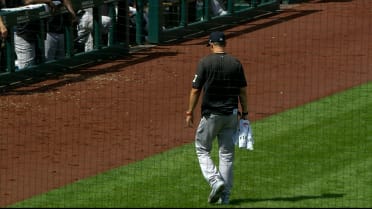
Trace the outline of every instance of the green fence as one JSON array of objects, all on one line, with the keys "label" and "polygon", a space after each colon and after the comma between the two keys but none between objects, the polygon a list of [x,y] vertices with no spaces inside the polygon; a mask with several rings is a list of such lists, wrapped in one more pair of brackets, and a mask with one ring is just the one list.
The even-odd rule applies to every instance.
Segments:
[{"label": "green fence", "polygon": [[[274,13],[279,9],[281,3],[277,0],[221,0],[222,6],[225,9],[226,13],[222,15],[215,15],[212,11],[211,6],[212,0],[136,0],[136,9],[137,13],[135,21],[136,25],[135,36],[135,43],[130,43],[129,9],[127,0],[84,0],[80,1],[73,1],[73,6],[75,10],[92,8],[93,12],[93,38],[94,46],[92,51],[86,52],[77,52],[74,43],[75,34],[72,26],[65,26],[66,58],[59,60],[45,62],[45,57],[43,53],[38,54],[38,61],[35,66],[30,67],[26,70],[17,71],[15,63],[14,39],[13,34],[13,27],[18,24],[35,20],[41,22],[41,28],[35,30],[38,34],[38,47],[44,52],[45,25],[47,20],[52,14],[43,7],[28,9],[19,8],[15,10],[1,10],[0,14],[8,28],[10,35],[5,41],[3,64],[0,74],[2,78],[6,75],[14,76],[18,72],[29,75],[34,75],[37,70],[46,70],[55,71],[59,69],[69,69],[84,65],[93,63],[97,60],[101,60],[112,56],[129,54],[132,44],[136,45],[145,43],[160,44],[184,39],[190,36],[209,33],[211,29],[231,27],[262,15]],[[107,43],[102,42],[101,20],[102,6],[107,6],[112,21]],[[62,8],[56,13],[67,13],[66,9]],[[6,81],[7,79],[0,79],[0,81]],[[144,18],[147,18],[147,22],[144,22]]]},{"label": "green fence", "polygon": [[[65,26],[65,36],[66,58],[62,60],[57,60],[46,63],[45,60],[44,49],[45,25],[48,18],[52,16],[50,12],[46,10],[42,4],[35,5],[31,8],[25,7],[21,7],[13,9],[3,9],[0,13],[8,29],[9,36],[5,41],[5,46],[2,52],[5,54],[2,68],[1,75],[11,74],[17,71],[17,67],[15,64],[16,57],[14,47],[14,27],[15,25],[31,21],[40,21],[40,28],[35,28],[38,38],[37,42],[38,52],[36,65],[27,68],[27,71],[43,68],[69,67],[68,68],[85,63],[91,62],[92,56],[99,54],[101,59],[104,57],[100,56],[107,51],[107,55],[113,55],[115,50],[122,54],[128,53],[129,49],[128,44],[128,30],[126,30],[127,14],[127,1],[107,0],[84,0],[80,1],[73,1],[73,8],[77,11],[92,8],[93,24],[93,36],[94,41],[93,50],[89,52],[78,52],[75,50],[74,41],[75,35],[73,32],[73,26]],[[101,37],[102,37],[101,20],[101,8],[103,5],[107,6],[111,20],[111,25],[108,37],[109,38],[107,43],[103,43]],[[68,11],[63,7],[54,14],[65,13]]]},{"label": "green fence", "polygon": [[[271,14],[277,11],[280,6],[280,1],[276,0],[221,0],[222,6],[227,12],[225,15],[218,15],[214,14],[211,8],[212,0],[171,0],[155,1],[149,0],[148,13],[150,21],[148,26],[149,28],[148,41],[152,43],[160,43],[169,42],[208,32],[212,29],[218,28],[231,27],[232,25],[247,21],[260,15]],[[143,2],[141,0],[137,2]]]}]

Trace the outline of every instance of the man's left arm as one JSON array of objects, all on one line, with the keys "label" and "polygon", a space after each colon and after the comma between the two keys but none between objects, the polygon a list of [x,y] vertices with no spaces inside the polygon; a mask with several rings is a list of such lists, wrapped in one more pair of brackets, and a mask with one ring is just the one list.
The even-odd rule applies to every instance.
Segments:
[{"label": "man's left arm", "polygon": [[247,87],[242,87],[241,89],[240,87],[239,99],[242,110],[242,119],[246,119],[246,118],[248,114],[247,96],[247,90],[246,92]]}]

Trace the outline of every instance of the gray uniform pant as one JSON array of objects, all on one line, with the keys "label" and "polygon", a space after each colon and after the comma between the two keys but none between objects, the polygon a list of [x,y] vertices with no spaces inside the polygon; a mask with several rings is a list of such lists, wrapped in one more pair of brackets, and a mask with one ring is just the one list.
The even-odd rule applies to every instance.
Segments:
[{"label": "gray uniform pant", "polygon": [[64,35],[65,34],[61,33],[48,32],[46,37],[45,44],[45,53],[46,61],[48,61],[60,59],[65,58],[65,53],[66,55],[65,48],[65,40]]},{"label": "gray uniform pant", "polygon": [[14,34],[14,38],[15,52],[17,56],[17,60],[15,62],[17,68],[18,66],[18,70],[21,70],[35,64],[36,50],[36,43],[27,41],[23,36],[19,36],[15,31]]},{"label": "gray uniform pant", "polygon": [[[94,42],[93,37],[93,12],[92,8],[88,8],[90,9],[86,9],[84,15],[79,19],[79,23],[77,27],[77,36],[82,38],[79,41],[79,43],[84,43],[85,45],[85,52],[88,52],[93,50],[93,46]],[[109,32],[110,28],[112,27],[111,22],[111,17],[102,15],[101,18],[102,28],[102,33],[110,35]]]},{"label": "gray uniform pant", "polygon": [[224,11],[225,11],[220,0],[211,0],[211,7],[214,15],[219,15]]},{"label": "gray uniform pant", "polygon": [[[231,189],[233,185],[233,171],[234,149],[233,135],[237,128],[238,118],[236,114],[226,115],[216,115],[212,114],[208,117],[202,117],[197,129],[195,141],[196,151],[202,173],[205,178],[211,187],[218,179],[222,179],[225,183],[225,195],[230,195]],[[212,146],[214,139],[218,139],[219,159],[219,163],[218,170],[211,157]]]}]

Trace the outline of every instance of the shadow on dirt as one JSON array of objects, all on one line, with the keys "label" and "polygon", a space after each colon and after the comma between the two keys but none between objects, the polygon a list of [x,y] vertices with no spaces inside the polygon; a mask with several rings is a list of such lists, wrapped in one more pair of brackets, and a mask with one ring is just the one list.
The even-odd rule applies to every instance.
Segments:
[{"label": "shadow on dirt", "polygon": [[[115,49],[103,50],[98,53],[88,54],[83,56],[75,57],[75,60],[70,59],[67,61],[63,61],[52,63],[43,64],[36,69],[31,69],[18,72],[11,74],[0,76],[0,96],[10,95],[29,94],[39,92],[43,92],[52,91],[60,87],[71,83],[80,82],[92,77],[104,74],[126,70],[126,67],[136,64],[163,57],[170,56],[177,56],[178,52],[162,52],[150,50],[153,47],[159,48],[168,46],[166,44],[162,45],[138,48],[128,53],[121,49]],[[245,29],[228,34],[228,39],[239,35],[252,32],[278,24],[282,23],[314,13],[320,10],[305,10],[307,11],[296,10],[292,8],[279,11],[278,13],[264,17],[260,17],[266,22],[254,25]],[[21,87],[27,87],[48,80],[54,80],[49,84],[39,87],[34,87],[22,90]],[[112,66],[108,68],[95,70],[92,66],[98,65],[110,63]],[[235,24],[221,26],[221,30],[238,26]],[[192,45],[204,45],[206,41],[201,39],[200,42]],[[192,39],[196,39],[207,34],[200,34]],[[179,43],[189,41],[190,39],[179,40]],[[176,44],[176,42],[168,45],[170,46]]]},{"label": "shadow on dirt", "polygon": [[319,0],[318,3],[330,3],[335,2],[339,3],[346,2],[351,2],[354,0]]},{"label": "shadow on dirt", "polygon": [[[263,23],[255,24],[249,24],[249,22],[247,22],[247,28],[237,31],[235,31],[231,33],[226,35],[228,39],[231,38],[239,36],[243,34],[249,33],[273,26],[279,24],[283,23],[305,16],[310,15],[317,12],[319,12],[322,10],[298,10],[291,8],[287,8],[289,9],[284,9],[280,11],[280,17],[278,14],[274,15],[270,15],[259,19],[263,21]],[[206,39],[194,44],[189,44],[192,45],[205,45],[207,40]],[[221,27],[220,29],[227,29],[222,27]],[[232,28],[231,26],[228,28]],[[238,25],[233,25],[236,26]]]},{"label": "shadow on dirt", "polygon": [[[176,56],[178,52],[153,52],[148,49],[143,49],[133,54],[128,54],[124,56],[111,59],[106,59],[102,61],[98,61],[78,67],[70,67],[58,64],[50,65],[43,70],[25,70],[25,72],[19,72],[11,78],[1,81],[2,86],[0,86],[0,96],[11,95],[17,95],[39,93],[56,90],[59,87],[69,84],[83,81],[93,77],[108,73],[117,72],[124,70],[129,66],[166,56]],[[110,63],[113,66],[102,69],[92,67],[98,65]],[[46,85],[36,85],[35,84],[48,80],[52,80]],[[34,87],[30,85],[35,85]]]}]

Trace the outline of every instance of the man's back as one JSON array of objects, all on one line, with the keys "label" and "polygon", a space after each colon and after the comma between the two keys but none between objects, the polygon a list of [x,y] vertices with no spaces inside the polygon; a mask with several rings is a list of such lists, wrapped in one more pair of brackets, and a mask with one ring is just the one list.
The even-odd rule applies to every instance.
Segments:
[{"label": "man's back", "polygon": [[223,53],[213,53],[201,59],[197,71],[197,78],[193,83],[193,87],[199,89],[204,88],[204,93],[202,107],[202,111],[203,115],[212,113],[225,115],[227,114],[231,114],[238,104],[238,97],[241,87],[245,86],[246,84],[243,68],[239,60],[229,54]]}]

